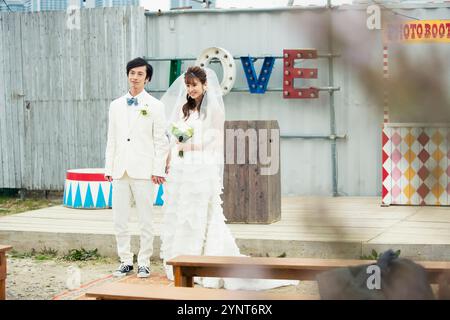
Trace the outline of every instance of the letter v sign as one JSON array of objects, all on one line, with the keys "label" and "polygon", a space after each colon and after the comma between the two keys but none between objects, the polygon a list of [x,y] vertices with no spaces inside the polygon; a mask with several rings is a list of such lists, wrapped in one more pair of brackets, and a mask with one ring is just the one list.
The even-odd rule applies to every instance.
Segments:
[{"label": "letter v sign", "polygon": [[265,57],[258,80],[254,67],[253,60],[258,60],[249,56],[247,57],[241,57],[241,61],[243,66],[243,68],[247,81],[249,87],[250,93],[255,94],[264,94],[267,88],[268,83],[270,78],[274,63],[275,59],[274,57]]}]

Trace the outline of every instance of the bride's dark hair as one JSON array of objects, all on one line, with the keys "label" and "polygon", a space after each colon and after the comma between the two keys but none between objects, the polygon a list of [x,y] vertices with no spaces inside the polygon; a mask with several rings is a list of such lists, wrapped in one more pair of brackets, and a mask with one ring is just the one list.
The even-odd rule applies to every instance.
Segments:
[{"label": "bride's dark hair", "polygon": [[[189,84],[194,85],[196,81],[200,81],[204,86],[207,80],[206,73],[201,67],[195,66],[191,66],[193,67],[189,67],[185,73],[184,80],[185,78],[185,84]],[[187,119],[189,116],[189,111],[196,109],[196,104],[195,99],[191,98],[188,94],[186,96],[187,102],[183,105],[182,110],[184,119]],[[200,113],[201,104],[202,100],[198,106],[198,110]]]}]

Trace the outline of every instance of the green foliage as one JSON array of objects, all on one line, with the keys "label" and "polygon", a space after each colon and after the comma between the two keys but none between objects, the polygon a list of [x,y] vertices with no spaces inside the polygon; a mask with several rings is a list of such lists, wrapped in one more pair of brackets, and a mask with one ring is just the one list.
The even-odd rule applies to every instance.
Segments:
[{"label": "green foliage", "polygon": [[100,258],[100,256],[98,253],[98,249],[88,250],[87,250],[83,248],[79,249],[70,249],[68,253],[64,256],[63,257],[64,260],[73,261],[81,261],[96,260]]},{"label": "green foliage", "polygon": [[20,252],[16,250],[12,249],[14,250],[11,250],[10,255],[13,258],[23,259],[24,258],[32,258],[36,253],[35,249],[33,249],[29,252]]},{"label": "green foliage", "polygon": [[[270,257],[269,253],[265,252],[267,253],[261,254],[263,253],[255,253],[257,254],[250,253],[250,256],[253,257]],[[279,258],[283,258],[287,257],[287,256],[286,252],[282,252],[281,254],[276,257]]]},{"label": "green foliage", "polygon": [[54,249],[44,247],[42,250],[37,251],[34,247],[31,251],[27,252],[19,252],[15,250],[12,250],[10,254],[12,258],[17,258],[21,259],[26,258],[32,258],[41,261],[53,259],[57,257],[58,251]]},{"label": "green foliage", "polygon": [[53,249],[44,247],[45,248],[38,252],[34,258],[37,260],[49,260],[57,257],[58,251]]},{"label": "green foliage", "polygon": [[54,249],[45,247],[39,251],[34,248],[27,252],[20,252],[16,250],[12,250],[9,254],[12,258],[23,259],[27,258],[31,258],[40,261],[55,259],[60,259],[70,261],[80,261],[97,260],[102,259],[100,255],[97,248],[92,250],[87,250],[83,248],[79,249],[70,249],[67,254],[63,256],[58,258],[58,251]]},{"label": "green foliage", "polygon": [[0,216],[4,216],[23,212],[33,210],[49,207],[62,204],[62,195],[56,194],[51,199],[47,199],[37,192],[30,192],[25,200],[21,200],[19,196],[16,191],[10,191],[16,189],[0,189]]},{"label": "green foliage", "polygon": [[[378,260],[381,256],[384,253],[382,252],[378,253],[375,249],[372,249],[371,254],[367,255],[364,255],[360,256],[360,259],[365,260]],[[400,256],[401,250],[397,250],[396,252],[395,250],[395,254],[398,258]]]}]

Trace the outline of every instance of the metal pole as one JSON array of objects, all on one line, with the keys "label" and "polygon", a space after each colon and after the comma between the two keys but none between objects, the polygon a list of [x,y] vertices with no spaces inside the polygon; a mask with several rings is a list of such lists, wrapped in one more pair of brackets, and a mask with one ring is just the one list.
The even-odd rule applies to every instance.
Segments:
[{"label": "metal pole", "polygon": [[[145,56],[142,58],[148,61],[167,61],[176,60],[193,61],[197,60],[197,57],[157,57],[159,58],[147,57]],[[337,54],[327,53],[329,54],[318,54],[317,57],[319,58],[323,58],[338,57],[341,55]],[[282,59],[285,57],[281,56],[256,56],[254,57],[252,56],[253,59],[263,59],[267,57],[272,57],[276,59]],[[232,58],[235,60],[239,60],[243,57],[247,57],[249,56],[237,56]],[[210,62],[214,62],[214,59],[213,61]],[[219,63],[219,61],[216,62]]]},{"label": "metal pole", "polygon": [[[319,91],[326,91],[331,92],[336,91],[340,91],[340,87],[314,87]],[[232,88],[231,92],[248,92],[250,88],[246,87],[238,87],[236,88]],[[267,88],[266,91],[271,92],[281,92],[284,90],[281,88]]]},{"label": "metal pole", "polygon": [[[315,88],[319,91],[329,91],[327,92],[339,91],[340,89],[340,87],[317,87],[319,88]],[[249,88],[247,87],[238,87],[237,88],[233,88],[232,87],[231,92],[249,92]],[[267,87],[266,92],[281,92],[284,90],[281,88],[268,88]],[[164,92],[168,90],[166,89],[149,89],[146,91],[153,92]]]},{"label": "metal pole", "polygon": [[[338,196],[338,184],[337,161],[337,148],[336,141],[334,138],[331,142],[331,150],[332,172],[332,181],[333,195],[334,197]],[[329,93],[330,115],[330,136],[336,136],[335,110],[334,97],[334,91],[330,90]],[[332,21],[332,11],[331,0],[327,0],[328,14],[329,19],[328,32],[328,48],[329,52],[333,52]],[[329,81],[328,86],[333,87],[334,78],[333,67],[333,59],[330,55],[328,64],[329,66]]]},{"label": "metal pole", "polygon": [[[261,13],[268,12],[266,13],[289,11],[324,11],[324,10],[337,8],[339,10],[348,11],[350,10],[367,11],[367,4],[362,3],[360,4],[331,5],[331,1],[328,1],[329,5],[321,6],[291,6],[271,8],[243,8],[223,9],[219,8],[191,9],[177,9],[165,11],[152,12],[148,11],[145,12],[145,16],[159,16],[170,15],[170,16],[189,13],[214,14],[231,13],[229,14],[238,13]],[[403,10],[414,9],[426,9],[447,8],[450,6],[446,3],[437,3],[433,2],[427,3],[409,3],[402,2],[398,3],[383,4],[383,7],[390,10],[395,9]]]},{"label": "metal pole", "polygon": [[342,136],[334,135],[315,136],[301,135],[281,135],[280,138],[289,139],[306,139],[304,140],[313,139],[319,139],[332,140],[334,141],[338,139],[346,139],[346,135],[340,135]]},{"label": "metal pole", "polygon": [[173,15],[191,13],[207,13],[211,14],[234,13],[255,13],[257,12],[262,13],[266,12],[271,13],[271,12],[290,11],[322,11],[327,9],[327,6],[291,6],[289,7],[261,8],[247,8],[225,9],[216,8],[212,9],[182,9],[172,10],[161,12],[145,12],[145,16],[152,16]]}]

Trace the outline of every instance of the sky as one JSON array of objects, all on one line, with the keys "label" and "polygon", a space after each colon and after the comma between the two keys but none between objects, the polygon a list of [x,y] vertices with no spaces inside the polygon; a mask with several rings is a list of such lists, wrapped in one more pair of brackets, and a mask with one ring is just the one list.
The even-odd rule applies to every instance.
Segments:
[{"label": "sky", "polygon": [[[255,7],[253,8],[270,7],[277,7],[284,6],[289,2],[286,0],[216,0],[216,7],[224,8],[228,8],[233,7],[238,8]],[[170,0],[141,0],[141,5],[147,9],[151,11],[157,11],[159,8],[163,11],[170,9]],[[325,0],[295,0],[293,5],[325,5],[327,1]],[[332,4],[336,5],[340,4],[351,3],[353,0],[332,0]]]}]

